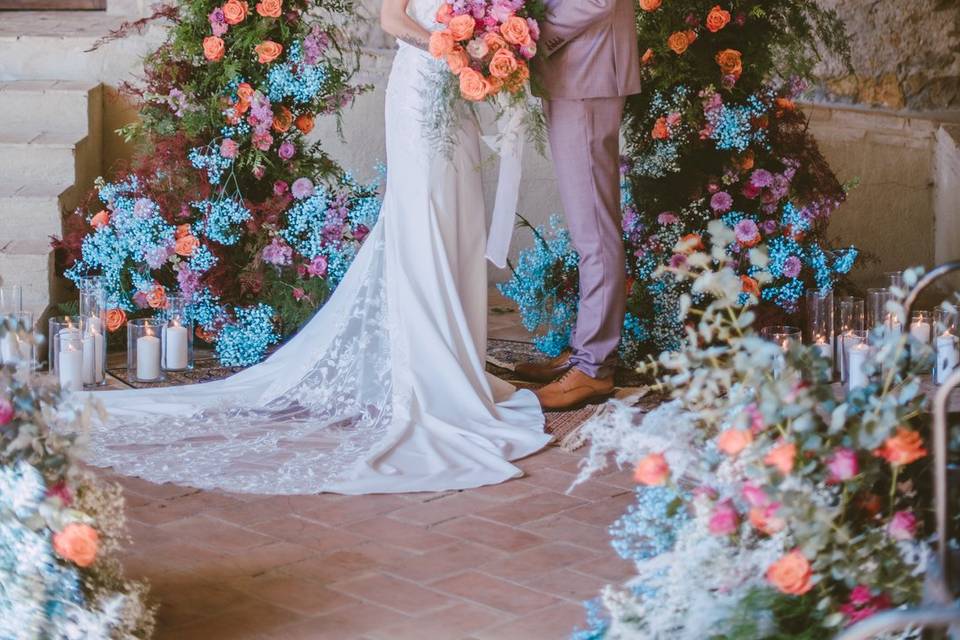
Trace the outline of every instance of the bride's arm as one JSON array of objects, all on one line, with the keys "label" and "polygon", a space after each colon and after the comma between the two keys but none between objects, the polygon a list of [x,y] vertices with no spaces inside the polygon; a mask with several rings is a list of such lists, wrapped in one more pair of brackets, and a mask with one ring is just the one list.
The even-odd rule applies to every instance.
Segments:
[{"label": "bride's arm", "polygon": [[409,0],[384,0],[380,11],[380,23],[383,30],[403,42],[424,50],[428,50],[430,34],[425,28],[411,18],[406,12]]}]

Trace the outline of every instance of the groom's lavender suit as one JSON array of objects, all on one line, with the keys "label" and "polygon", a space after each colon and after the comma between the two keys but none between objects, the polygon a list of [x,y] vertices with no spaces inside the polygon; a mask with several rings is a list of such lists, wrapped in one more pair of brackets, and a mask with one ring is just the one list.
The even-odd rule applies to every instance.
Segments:
[{"label": "groom's lavender suit", "polygon": [[610,374],[620,337],[625,309],[625,260],[622,241],[619,184],[619,130],[626,96],[640,92],[640,67],[633,0],[547,0],[549,14],[541,27],[540,54],[535,70],[543,92],[552,155],[561,198],[573,244],[580,256],[580,302],[577,323],[571,340],[573,365],[594,378]]}]

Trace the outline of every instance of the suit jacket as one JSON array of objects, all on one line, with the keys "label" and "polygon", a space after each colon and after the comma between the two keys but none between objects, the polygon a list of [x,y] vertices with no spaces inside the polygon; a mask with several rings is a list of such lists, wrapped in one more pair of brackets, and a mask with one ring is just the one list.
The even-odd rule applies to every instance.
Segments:
[{"label": "suit jacket", "polygon": [[539,54],[534,60],[534,72],[547,98],[574,99],[628,96],[640,92],[640,64],[636,29],[635,0],[547,0],[547,19],[540,24]]}]

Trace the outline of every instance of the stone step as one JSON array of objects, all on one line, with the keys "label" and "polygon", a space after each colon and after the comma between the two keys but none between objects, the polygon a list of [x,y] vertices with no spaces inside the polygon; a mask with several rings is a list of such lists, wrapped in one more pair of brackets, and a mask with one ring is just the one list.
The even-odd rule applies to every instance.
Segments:
[{"label": "stone step", "polygon": [[5,126],[0,131],[0,178],[9,183],[18,182],[40,186],[58,187],[65,189],[76,184],[82,185],[93,179],[88,175],[99,167],[100,152],[86,132],[41,132],[23,129],[9,129]]},{"label": "stone step", "polygon": [[102,93],[100,83],[62,80],[16,80],[0,82],[0,111],[3,115],[3,129],[37,132],[88,132],[99,127],[102,109]]},{"label": "stone step", "polygon": [[52,235],[60,236],[62,232],[62,216],[64,211],[72,209],[71,204],[76,200],[74,187],[67,188],[30,182],[24,185],[0,181],[0,245],[22,238],[47,238]]},{"label": "stone step", "polygon": [[21,286],[23,290],[23,302],[24,310],[33,312],[35,322],[41,322],[47,313],[51,300],[62,300],[66,287],[62,279],[56,276],[53,261],[53,255],[48,239],[30,238],[0,244],[0,279],[4,284]]}]

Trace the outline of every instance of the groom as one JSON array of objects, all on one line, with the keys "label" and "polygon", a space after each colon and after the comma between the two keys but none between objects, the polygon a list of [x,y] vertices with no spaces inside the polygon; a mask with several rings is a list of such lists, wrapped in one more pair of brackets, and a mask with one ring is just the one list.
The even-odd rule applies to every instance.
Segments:
[{"label": "groom", "polygon": [[613,368],[625,311],[625,259],[622,240],[619,183],[619,132],[626,96],[640,92],[640,67],[633,0],[548,0],[548,18],[541,23],[540,54],[535,60],[535,73],[545,94],[544,107],[560,196],[574,247],[580,256],[579,271],[580,296],[578,318],[571,339],[571,351],[549,361],[519,365],[516,372],[530,379],[541,381],[557,379],[536,392],[544,410],[563,410],[606,398],[613,392]]}]

